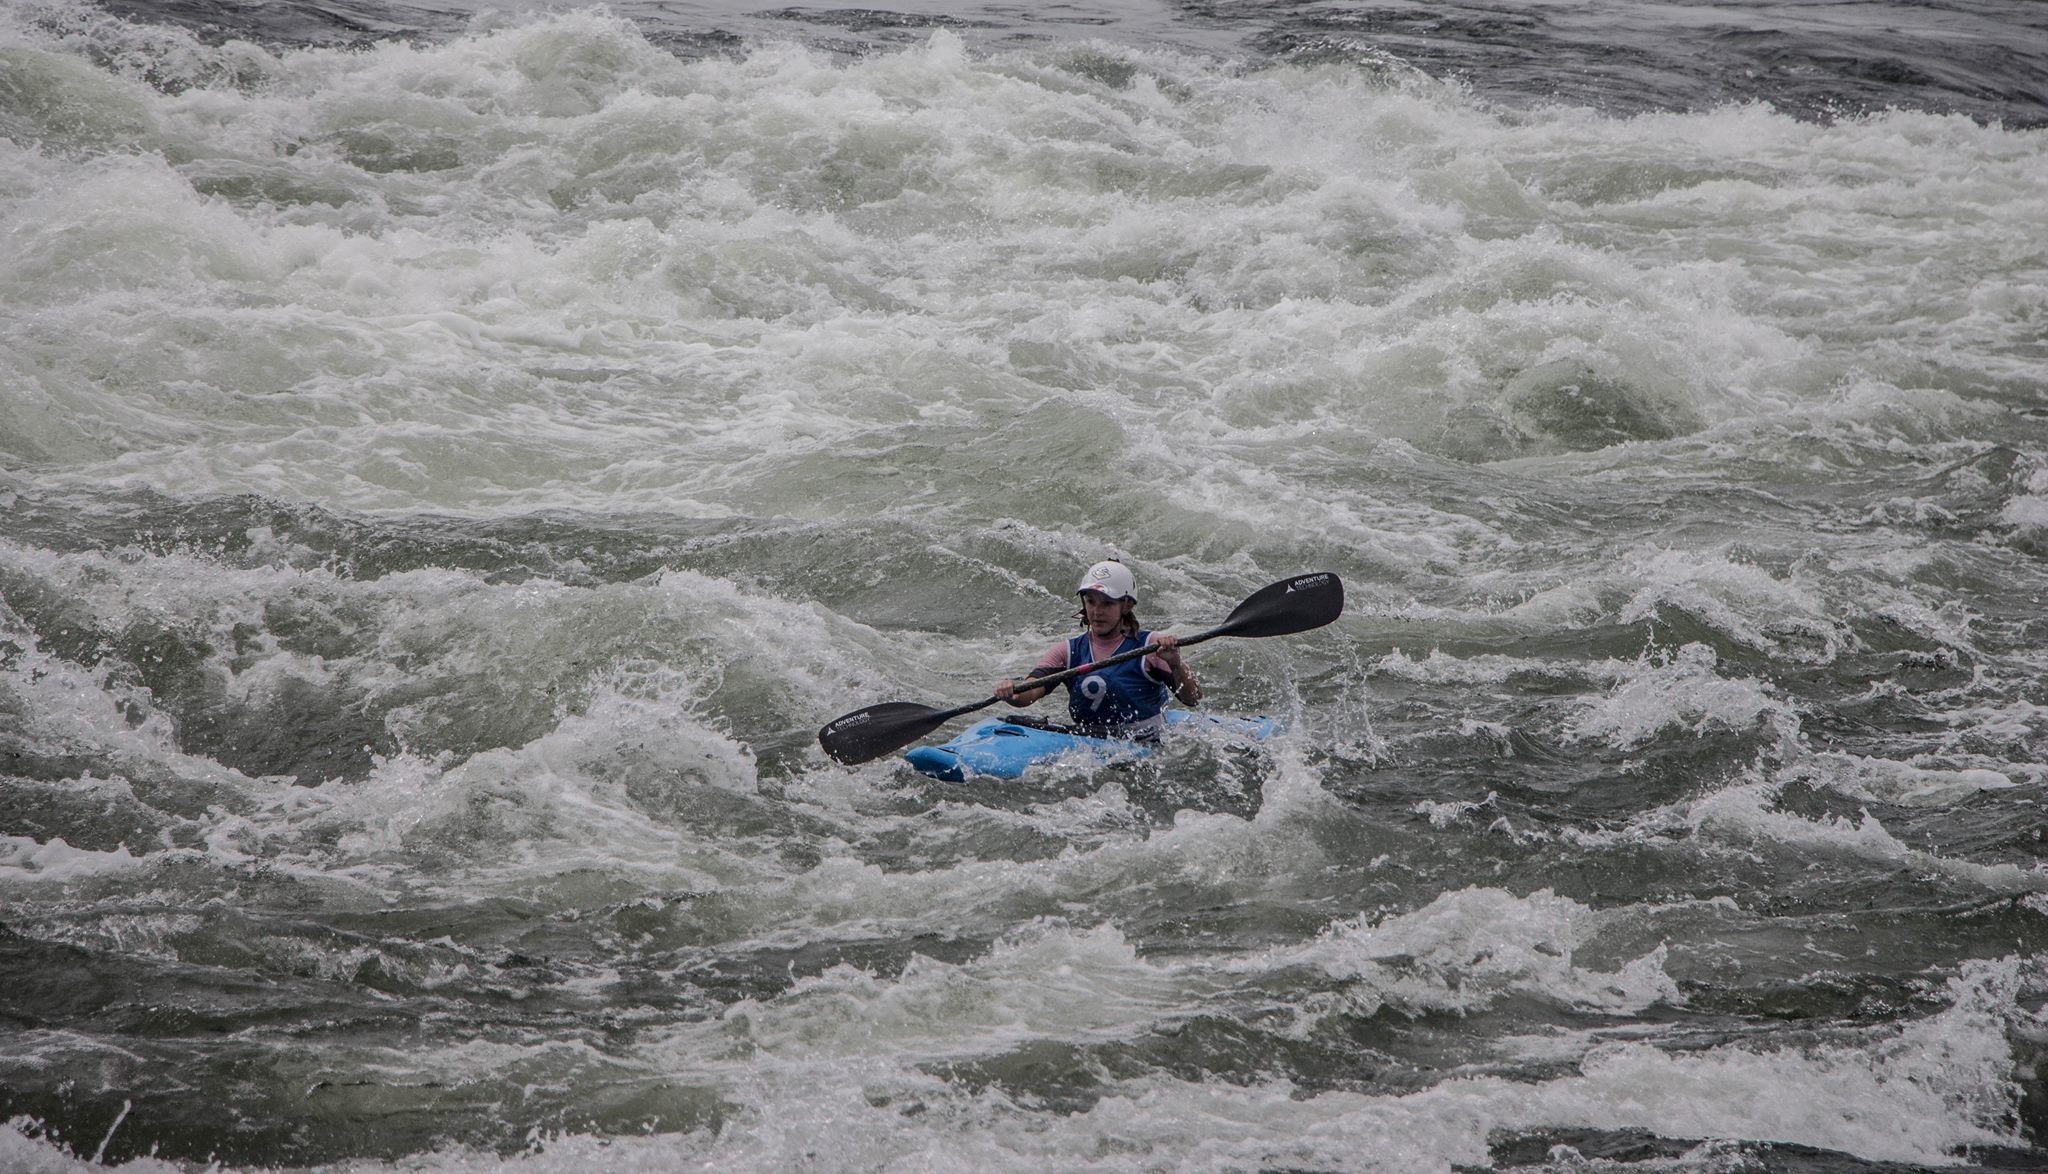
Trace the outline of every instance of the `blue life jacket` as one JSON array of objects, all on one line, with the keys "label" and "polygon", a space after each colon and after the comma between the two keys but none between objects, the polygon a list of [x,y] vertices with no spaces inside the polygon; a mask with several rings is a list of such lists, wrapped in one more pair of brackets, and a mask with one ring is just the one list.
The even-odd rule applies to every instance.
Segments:
[{"label": "blue life jacket", "polygon": [[[1164,724],[1162,715],[1169,691],[1166,685],[1150,678],[1142,667],[1145,658],[1140,657],[1067,680],[1069,714],[1075,724],[1090,732],[1145,736]],[[1090,663],[1093,659],[1089,636],[1086,631],[1068,641],[1068,667]],[[1111,656],[1149,643],[1150,632],[1141,630],[1133,637],[1126,637]]]}]

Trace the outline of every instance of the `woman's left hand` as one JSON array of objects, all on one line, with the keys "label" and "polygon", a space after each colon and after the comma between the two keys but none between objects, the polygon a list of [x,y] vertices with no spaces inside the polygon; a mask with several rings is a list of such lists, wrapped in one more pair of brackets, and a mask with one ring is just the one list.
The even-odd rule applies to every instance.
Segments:
[{"label": "woman's left hand", "polygon": [[1173,635],[1155,634],[1153,641],[1158,647],[1157,657],[1174,673],[1175,682],[1172,687],[1176,695],[1186,704],[1194,705],[1203,697],[1200,685],[1186,669],[1178,652],[1179,638]]},{"label": "woman's left hand", "polygon": [[1178,649],[1180,641],[1176,635],[1154,634],[1151,642],[1158,648],[1155,654],[1160,661],[1178,676],[1182,673],[1182,659]]}]

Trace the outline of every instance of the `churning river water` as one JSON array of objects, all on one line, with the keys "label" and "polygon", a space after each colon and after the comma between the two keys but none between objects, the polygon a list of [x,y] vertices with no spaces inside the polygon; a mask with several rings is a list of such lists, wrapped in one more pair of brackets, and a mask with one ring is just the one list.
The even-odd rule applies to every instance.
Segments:
[{"label": "churning river water", "polygon": [[[455,1170],[1862,1172],[2048,1166],[2048,10],[2027,0],[1913,4],[1131,0],[838,9],[651,2],[578,10],[506,3],[7,0],[0,32],[0,1168]],[[1264,584],[1309,570],[1342,575],[1350,606],[1329,628],[1190,650],[1213,709],[1287,724],[1256,752],[1190,737],[1141,762],[1043,767],[1018,783],[937,783],[891,758],[843,768],[815,740],[831,717],[878,701],[971,702],[1071,630],[1076,576],[1112,555],[1134,567],[1148,624],[1195,632]]]}]

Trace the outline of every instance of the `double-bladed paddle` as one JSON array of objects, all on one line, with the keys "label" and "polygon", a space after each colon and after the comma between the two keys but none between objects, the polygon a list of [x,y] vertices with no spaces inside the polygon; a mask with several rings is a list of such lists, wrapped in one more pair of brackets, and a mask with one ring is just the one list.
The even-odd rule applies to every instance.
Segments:
[{"label": "double-bladed paddle", "polygon": [[[1342,582],[1334,573],[1318,572],[1273,583],[1244,599],[1219,626],[1178,641],[1183,648],[1222,636],[1267,637],[1292,634],[1324,626],[1340,616],[1344,597]],[[918,740],[952,718],[985,708],[1002,699],[994,696],[943,711],[909,702],[882,703],[847,713],[819,730],[819,743],[828,756],[847,765],[867,762]],[[1019,690],[1049,688],[1074,677],[1159,651],[1155,643],[1102,660],[1020,683]]]}]

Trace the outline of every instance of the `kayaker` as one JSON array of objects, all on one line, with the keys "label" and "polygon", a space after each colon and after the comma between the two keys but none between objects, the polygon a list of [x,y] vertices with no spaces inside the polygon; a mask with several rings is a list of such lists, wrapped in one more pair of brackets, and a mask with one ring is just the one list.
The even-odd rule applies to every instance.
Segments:
[{"label": "kayaker", "polygon": [[[1106,560],[1090,567],[1077,586],[1084,632],[1050,647],[1028,674],[1028,679],[1051,675],[1075,665],[1094,664],[1131,649],[1155,643],[1160,651],[1067,680],[1069,714],[1080,731],[1091,735],[1149,740],[1157,738],[1165,723],[1164,710],[1169,693],[1190,707],[1199,703],[1203,691],[1177,650],[1178,637],[1141,630],[1136,619],[1135,576],[1121,563]],[[1049,691],[1005,679],[996,685],[994,694],[1019,708],[1034,704]]]}]

